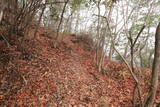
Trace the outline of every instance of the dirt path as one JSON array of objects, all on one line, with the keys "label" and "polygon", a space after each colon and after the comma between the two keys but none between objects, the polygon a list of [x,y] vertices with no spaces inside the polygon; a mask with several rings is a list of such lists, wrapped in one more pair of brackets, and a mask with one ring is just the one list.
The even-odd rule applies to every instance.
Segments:
[{"label": "dirt path", "polygon": [[[0,89],[7,89],[7,91],[1,90],[2,94],[0,92],[0,106],[18,106],[25,107],[23,106],[30,107],[108,107],[106,106],[113,107],[130,107],[131,103],[132,88],[131,84],[133,85],[132,81],[127,79],[112,78],[108,76],[105,76],[97,72],[96,67],[94,64],[92,54],[90,51],[86,51],[83,47],[84,46],[77,43],[72,42],[73,37],[64,38],[64,40],[58,48],[53,48],[53,41],[43,36],[39,38],[41,42],[36,42],[36,47],[33,52],[31,59],[22,59],[18,58],[14,60],[12,60],[6,65],[0,69],[1,71],[0,77],[4,77],[1,81],[3,84],[3,86],[1,85]],[[31,43],[28,43],[27,46],[31,46]]]}]

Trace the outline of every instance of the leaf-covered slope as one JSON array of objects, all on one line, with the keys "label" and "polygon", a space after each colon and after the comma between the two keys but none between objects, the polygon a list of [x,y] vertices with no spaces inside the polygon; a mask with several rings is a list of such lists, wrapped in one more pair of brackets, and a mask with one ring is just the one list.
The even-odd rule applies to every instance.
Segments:
[{"label": "leaf-covered slope", "polygon": [[[17,46],[18,42],[10,48],[3,47],[0,51],[1,53],[0,59],[1,63],[0,70],[0,106],[23,106],[46,107],[109,107],[129,107],[133,104],[131,103],[132,98],[134,83],[131,77],[127,72],[125,66],[115,62],[107,61],[108,67],[107,66],[108,72],[105,76],[97,71],[95,64],[93,60],[93,52],[86,50],[87,46],[83,44],[83,41],[77,42],[72,42],[78,39],[74,36],[67,36],[63,38],[63,41],[59,42],[57,47],[54,46],[55,41],[47,37],[45,29],[41,29],[39,32],[35,41],[31,41],[31,33],[28,38],[30,40],[26,40],[22,46]],[[14,53],[13,56],[9,54]]]}]

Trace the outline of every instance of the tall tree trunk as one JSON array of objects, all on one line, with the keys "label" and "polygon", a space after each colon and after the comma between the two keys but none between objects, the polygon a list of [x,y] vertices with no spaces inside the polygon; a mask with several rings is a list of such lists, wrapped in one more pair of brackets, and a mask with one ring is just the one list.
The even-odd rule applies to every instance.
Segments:
[{"label": "tall tree trunk", "polygon": [[0,24],[3,17],[3,13],[5,6],[5,2],[6,1],[2,0],[0,2]]},{"label": "tall tree trunk", "polygon": [[145,104],[145,107],[152,107],[155,99],[158,85],[158,72],[160,65],[160,21],[156,30],[155,41],[155,48],[154,59],[152,68],[152,72],[151,85],[149,95]]},{"label": "tall tree trunk", "polygon": [[[37,34],[40,24],[40,23],[42,19],[42,17],[46,8],[46,7],[45,5],[42,9],[41,13],[39,17],[38,22],[35,29],[34,36],[34,40],[36,38],[36,34]],[[47,2],[47,1],[48,0],[44,1]]]},{"label": "tall tree trunk", "polygon": [[73,16],[71,16],[68,27],[67,31],[72,33],[72,24]]},{"label": "tall tree trunk", "polygon": [[101,59],[101,52],[99,51],[104,51],[99,48],[101,48],[100,44],[101,46],[101,38],[102,40],[100,33],[100,4],[101,0],[99,0],[97,4],[98,14],[98,19],[97,32],[97,39],[98,37],[97,41],[96,54],[96,59],[99,73],[101,70],[101,61],[100,63]]},{"label": "tall tree trunk", "polygon": [[148,67],[151,68],[152,66],[152,55],[155,53],[151,51],[149,54],[148,61]]},{"label": "tall tree trunk", "polygon": [[71,11],[71,13],[68,17],[66,21],[66,24],[64,29],[66,30],[64,31],[71,32],[71,28],[73,17],[72,16],[74,12],[75,11]]},{"label": "tall tree trunk", "polygon": [[111,43],[109,53],[109,59],[112,60],[113,52],[114,50],[113,45],[115,44]]},{"label": "tall tree trunk", "polygon": [[76,14],[76,18],[77,17],[75,28],[75,33],[77,34],[78,33],[79,25],[79,15],[80,15],[79,11],[80,7],[79,6]]},{"label": "tall tree trunk", "polygon": [[63,16],[65,12],[65,7],[66,9],[67,3],[70,1],[68,0],[67,0],[64,5],[61,16],[60,20],[57,30],[56,40],[57,38],[58,40],[59,32],[63,19]]},{"label": "tall tree trunk", "polygon": [[[142,53],[143,55],[142,51],[145,47],[147,43],[147,41],[150,35],[150,26],[148,26],[147,36],[144,42],[144,44],[140,45],[139,55],[140,61],[140,66],[142,67],[146,67],[146,66],[143,62],[143,58],[142,55],[143,57]],[[147,61],[150,62],[150,60]],[[147,66],[147,67],[148,67],[149,66]]]},{"label": "tall tree trunk", "polygon": [[140,49],[139,52],[140,64],[141,67],[144,67],[143,59],[142,54],[142,49]]},{"label": "tall tree trunk", "polygon": [[1,21],[3,17],[3,10],[0,10],[0,24],[1,22]]},{"label": "tall tree trunk", "polygon": [[125,50],[123,55],[125,59],[127,58],[127,54],[129,42],[128,40],[127,43],[125,47]]},{"label": "tall tree trunk", "polygon": [[101,39],[102,39],[100,49],[101,47],[100,52],[100,53],[98,65],[98,69],[99,73],[101,70],[102,72],[103,64],[104,59],[103,59],[105,55],[104,51],[105,41],[105,36],[103,35]]},{"label": "tall tree trunk", "polygon": [[[138,39],[143,31],[145,27],[145,25],[143,25],[141,29],[135,39],[133,40],[131,33],[130,31],[129,38],[128,38],[130,42],[130,52],[131,60],[130,60],[132,72],[135,73],[134,64],[134,50],[135,44],[136,44]],[[137,88],[138,92],[138,95],[140,102],[141,107],[145,106],[144,105],[141,98],[141,89],[139,81],[137,83],[136,81],[134,92]],[[135,97],[134,99],[135,93],[133,96],[133,106],[135,106],[135,102],[134,104],[135,101]]]}]

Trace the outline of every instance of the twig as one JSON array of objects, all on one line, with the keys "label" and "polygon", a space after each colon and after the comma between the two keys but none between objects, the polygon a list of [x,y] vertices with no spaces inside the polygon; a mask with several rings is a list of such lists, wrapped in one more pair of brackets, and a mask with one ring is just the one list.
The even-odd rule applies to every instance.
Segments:
[{"label": "twig", "polygon": [[6,42],[8,47],[10,47],[10,45],[6,38],[1,34],[1,36],[5,41]]},{"label": "twig", "polygon": [[22,77],[25,83],[26,86],[28,82],[27,81],[23,75]]}]

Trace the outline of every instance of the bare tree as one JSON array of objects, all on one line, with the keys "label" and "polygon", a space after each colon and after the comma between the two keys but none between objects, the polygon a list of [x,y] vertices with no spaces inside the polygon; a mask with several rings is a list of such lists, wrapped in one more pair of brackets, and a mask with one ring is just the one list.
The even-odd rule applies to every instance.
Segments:
[{"label": "bare tree", "polygon": [[145,107],[152,107],[155,99],[158,85],[158,71],[160,67],[160,21],[156,30],[155,41],[155,48],[154,59],[152,69],[152,73],[151,84],[150,89],[147,100],[145,104]]}]

